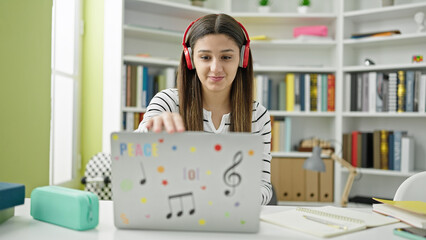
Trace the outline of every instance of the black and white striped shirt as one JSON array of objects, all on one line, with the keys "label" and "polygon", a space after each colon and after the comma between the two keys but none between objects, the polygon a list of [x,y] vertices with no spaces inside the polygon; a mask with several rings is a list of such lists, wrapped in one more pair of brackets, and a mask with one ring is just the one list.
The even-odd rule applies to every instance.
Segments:
[{"label": "black and white striped shirt", "polygon": [[[266,108],[254,100],[253,106],[252,123],[252,133],[263,136],[264,150],[262,159],[261,192],[261,201],[262,205],[266,205],[272,199],[272,187],[270,181],[270,170],[271,156],[270,152],[271,146],[271,125],[270,116]],[[151,101],[144,116],[143,120],[140,124],[136,132],[146,132],[147,130],[145,126],[147,121],[151,118],[164,112],[179,112],[179,106],[178,89],[166,89],[156,94]],[[223,115],[222,120],[218,129],[215,128],[211,117],[211,112],[204,109],[203,110],[204,132],[213,133],[224,133],[229,132],[230,120],[230,113]]]}]

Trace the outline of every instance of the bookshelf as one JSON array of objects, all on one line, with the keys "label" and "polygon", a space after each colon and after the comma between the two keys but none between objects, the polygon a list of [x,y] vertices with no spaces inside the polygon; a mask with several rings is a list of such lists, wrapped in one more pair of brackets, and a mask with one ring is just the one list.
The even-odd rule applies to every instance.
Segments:
[{"label": "bookshelf", "polygon": [[[415,171],[426,170],[426,130],[425,126],[426,113],[351,112],[345,109],[345,74],[374,71],[387,73],[393,71],[414,69],[426,74],[426,63],[411,64],[411,54],[426,55],[426,33],[417,33],[413,15],[418,11],[426,12],[426,1],[395,1],[397,5],[388,7],[380,7],[380,1],[356,0],[326,0],[319,2],[311,1],[313,5],[310,12],[302,15],[297,13],[297,1],[272,1],[273,6],[270,13],[257,13],[257,0],[224,0],[206,1],[203,8],[190,6],[189,0],[123,0],[105,2],[104,81],[103,149],[108,153],[110,132],[121,130],[123,112],[135,113],[144,112],[145,108],[126,107],[122,104],[121,83],[123,63],[139,64],[155,69],[159,69],[178,66],[183,32],[191,21],[206,14],[224,12],[230,14],[244,25],[252,37],[260,35],[268,35],[270,41],[252,40],[251,47],[254,59],[255,76],[259,74],[266,75],[275,81],[283,80],[287,73],[301,74],[306,73],[331,74],[335,75],[335,112],[270,111],[271,116],[292,118],[291,146],[297,145],[300,140],[312,137],[336,141],[336,149],[341,147],[343,133],[356,130],[363,131],[372,131],[376,129],[405,129],[416,139],[416,160]],[[392,197],[400,183],[415,172],[401,173],[393,171],[361,168],[350,195],[375,195],[381,197]],[[322,24],[328,26],[330,39],[305,42],[295,40],[292,35],[294,27]],[[334,168],[334,202],[338,204],[347,176],[347,171],[336,164]],[[400,29],[402,34],[389,37],[368,38],[355,40],[350,38],[350,34],[357,32],[382,31],[380,30]],[[272,152],[273,158],[307,158],[309,153],[289,152]],[[363,62],[366,56],[374,60],[377,65],[364,67]],[[151,57],[136,57],[142,53],[149,54]]]}]

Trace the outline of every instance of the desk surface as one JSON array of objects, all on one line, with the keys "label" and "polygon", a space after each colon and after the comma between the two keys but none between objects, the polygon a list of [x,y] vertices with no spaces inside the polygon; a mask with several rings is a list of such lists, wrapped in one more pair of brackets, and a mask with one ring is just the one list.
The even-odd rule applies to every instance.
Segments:
[{"label": "desk surface", "polygon": [[[4,240],[15,239],[52,239],[73,240],[98,239],[102,240],[117,239],[123,240],[148,239],[229,239],[305,239],[322,239],[303,233],[284,228],[263,222],[260,223],[260,231],[255,234],[222,233],[202,232],[157,231],[137,230],[126,230],[118,229],[114,226],[113,219],[113,210],[112,201],[100,201],[100,207],[99,224],[95,229],[87,231],[77,231],[35,220],[30,215],[30,199],[26,199],[25,204],[15,208],[15,216],[0,225],[0,239]],[[333,240],[348,239],[402,239],[392,234],[392,230],[397,227],[405,227],[409,225],[401,223],[397,223],[347,234],[332,238]],[[270,213],[288,210],[294,208],[289,206],[264,206],[261,213]],[[371,211],[371,209],[354,209],[356,210]]]}]

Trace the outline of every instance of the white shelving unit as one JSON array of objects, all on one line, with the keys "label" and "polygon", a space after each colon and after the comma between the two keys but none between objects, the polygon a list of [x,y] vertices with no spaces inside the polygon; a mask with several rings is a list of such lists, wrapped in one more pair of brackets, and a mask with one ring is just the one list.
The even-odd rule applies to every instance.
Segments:
[{"label": "white shelving unit", "polygon": [[[417,27],[414,21],[414,14],[420,11],[426,12],[426,1],[396,1],[394,6],[381,7],[381,1],[351,0],[344,0],[341,11],[343,31],[342,42],[342,74],[374,71],[387,73],[402,70],[421,70],[424,75],[426,71],[426,63],[411,63],[411,55],[426,55],[426,33],[416,33]],[[404,173],[390,170],[368,169],[362,168],[358,170],[359,174],[355,181],[350,195],[375,196],[392,198],[398,186],[408,177],[419,171],[426,169],[426,147],[424,143],[426,139],[426,114],[414,112],[406,113],[388,113],[350,112],[346,109],[342,109],[342,133],[358,130],[363,131],[373,131],[378,129],[397,130],[407,130],[409,134],[415,138],[415,154],[416,158],[415,165],[416,172]],[[391,30],[399,30],[402,34],[385,37],[379,37],[359,39],[351,39],[350,35],[354,33],[364,33]],[[373,60],[376,64],[372,66],[364,66],[363,63],[366,58]],[[347,178],[347,171],[342,168],[342,178]],[[342,87],[349,83],[343,82]]]},{"label": "white shelving unit", "polygon": [[[182,49],[181,45],[183,33],[190,22],[206,14],[224,12],[233,16],[245,26],[251,37],[266,34],[270,41],[252,40],[251,47],[254,59],[254,73],[266,74],[274,79],[283,79],[286,73],[333,73],[336,78],[336,112],[299,112],[269,111],[272,116],[292,117],[292,146],[297,144],[301,139],[315,136],[324,139],[331,139],[341,143],[343,133],[356,130],[367,131],[378,129],[404,129],[414,136],[416,143],[416,170],[426,170],[426,113],[401,113],[403,114],[348,112],[343,107],[345,74],[355,72],[418,69],[426,72],[426,63],[411,64],[411,55],[416,54],[426,56],[426,33],[417,33],[413,15],[418,11],[426,12],[426,1],[395,0],[397,5],[389,7],[381,7],[379,0],[337,0],[311,1],[313,5],[310,13],[303,15],[297,13],[297,1],[272,1],[272,12],[265,14],[257,13],[257,0],[207,0],[204,8],[189,6],[189,0],[122,0],[105,2],[104,85],[103,151],[109,152],[109,139],[111,131],[120,131],[122,112],[144,112],[145,108],[127,108],[121,105],[121,80],[123,63],[138,63],[154,68],[178,67]],[[359,169],[360,174],[355,180],[351,195],[372,195],[382,197],[392,197],[396,188],[401,182],[414,173],[399,173],[392,171],[365,169]],[[330,40],[304,42],[293,39],[293,28],[308,25],[327,25],[329,32]],[[350,34],[358,32],[371,32],[398,29],[403,33],[397,36],[354,40],[350,38]],[[348,172],[335,163],[335,176],[334,201],[338,204]],[[309,157],[309,153],[288,152],[272,153],[273,157]],[[363,66],[363,60],[368,57],[376,61],[376,66]],[[137,57],[138,54],[147,54],[151,57]],[[340,148],[342,144],[336,144],[335,148]]]}]

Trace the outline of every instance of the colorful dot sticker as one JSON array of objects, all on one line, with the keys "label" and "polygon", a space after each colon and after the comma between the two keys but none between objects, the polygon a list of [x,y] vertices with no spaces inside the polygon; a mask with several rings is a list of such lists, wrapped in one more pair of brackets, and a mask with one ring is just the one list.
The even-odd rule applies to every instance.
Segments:
[{"label": "colorful dot sticker", "polygon": [[196,148],[195,147],[191,147],[190,150],[190,152],[195,152],[196,150]]},{"label": "colorful dot sticker", "polygon": [[164,139],[159,139],[159,143],[163,143],[164,141]]},{"label": "colorful dot sticker", "polygon": [[144,197],[143,198],[142,197],[140,201],[142,202],[140,203],[146,203],[147,201],[148,200]]},{"label": "colorful dot sticker", "polygon": [[133,184],[131,180],[127,179],[126,179],[122,181],[120,185],[121,189],[126,192],[129,191],[133,188]]},{"label": "colorful dot sticker", "polygon": [[129,221],[124,213],[122,213],[121,215],[120,213],[120,218],[121,218],[124,224],[129,224]]},{"label": "colorful dot sticker", "polygon": [[221,146],[220,144],[216,144],[214,148],[215,148],[216,151],[220,151],[222,147]]},{"label": "colorful dot sticker", "polygon": [[163,180],[162,183],[162,185],[167,186],[168,185],[168,181],[167,180]]},{"label": "colorful dot sticker", "polygon": [[115,134],[112,136],[113,140],[118,140],[118,138],[119,138],[117,134]]},{"label": "colorful dot sticker", "polygon": [[118,160],[119,160],[119,157],[117,156],[113,159]]},{"label": "colorful dot sticker", "polygon": [[204,219],[200,219],[199,221],[199,225],[205,225],[205,223],[206,223]]},{"label": "colorful dot sticker", "polygon": [[254,155],[254,151],[253,150],[249,150],[248,154],[250,155],[248,156],[253,156]]},{"label": "colorful dot sticker", "polygon": [[201,189],[204,190],[206,189],[206,186],[201,186]]},{"label": "colorful dot sticker", "polygon": [[225,217],[229,217],[230,216],[229,212],[225,212]]},{"label": "colorful dot sticker", "polygon": [[159,173],[163,173],[165,169],[164,168],[163,166],[159,166],[157,169],[157,170]]},{"label": "colorful dot sticker", "polygon": [[243,225],[247,222],[243,220],[242,220],[239,222]]},{"label": "colorful dot sticker", "polygon": [[214,202],[210,201],[207,203],[211,206],[213,203]]},{"label": "colorful dot sticker", "polygon": [[238,202],[237,202],[235,203],[235,207],[237,207],[241,204]]},{"label": "colorful dot sticker", "polygon": [[172,150],[175,151],[177,150],[177,146],[175,144],[173,147],[172,145]]},{"label": "colorful dot sticker", "polygon": [[209,170],[207,171],[206,172],[207,175],[211,175],[212,172]]}]

